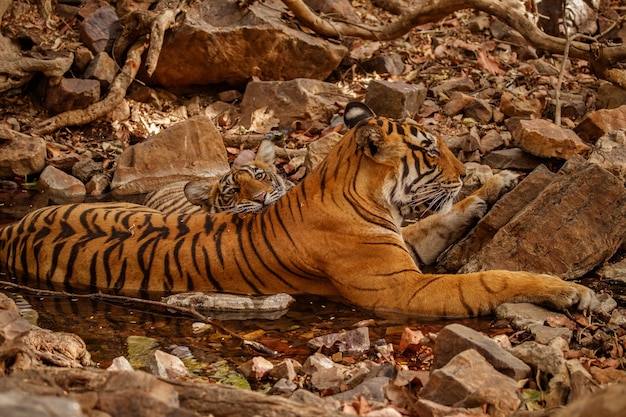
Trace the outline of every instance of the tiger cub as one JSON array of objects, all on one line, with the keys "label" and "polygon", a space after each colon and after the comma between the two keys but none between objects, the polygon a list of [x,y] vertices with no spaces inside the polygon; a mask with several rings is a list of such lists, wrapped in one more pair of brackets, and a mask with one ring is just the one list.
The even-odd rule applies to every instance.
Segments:
[{"label": "tiger cub", "polygon": [[284,195],[289,188],[281,176],[276,172],[274,147],[271,141],[265,139],[259,146],[254,160],[240,166],[234,166],[230,171],[219,178],[204,178],[188,181],[180,181],[168,184],[149,194],[143,204],[166,214],[189,214],[202,212],[215,213],[221,212],[244,213],[251,213],[261,211]]}]

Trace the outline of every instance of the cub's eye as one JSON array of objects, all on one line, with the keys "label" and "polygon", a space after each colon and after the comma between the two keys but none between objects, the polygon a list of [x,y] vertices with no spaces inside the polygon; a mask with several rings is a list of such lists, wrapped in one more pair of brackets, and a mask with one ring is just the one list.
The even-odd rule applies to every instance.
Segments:
[{"label": "cub's eye", "polygon": [[257,172],[255,175],[255,179],[260,180],[261,180],[265,179],[265,175],[266,176],[264,172]]},{"label": "cub's eye", "polygon": [[235,187],[229,187],[225,189],[223,191],[225,195],[233,195],[239,192],[239,188]]},{"label": "cub's eye", "polygon": [[428,156],[433,157],[438,157],[440,156],[440,152],[436,149],[428,149],[427,152]]}]

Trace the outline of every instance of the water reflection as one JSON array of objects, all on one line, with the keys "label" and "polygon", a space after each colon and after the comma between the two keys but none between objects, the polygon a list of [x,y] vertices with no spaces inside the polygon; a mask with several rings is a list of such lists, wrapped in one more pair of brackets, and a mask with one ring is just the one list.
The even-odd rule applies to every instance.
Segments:
[{"label": "water reflection", "polygon": [[[85,342],[95,362],[106,368],[116,356],[127,356],[127,340],[130,336],[154,338],[165,351],[174,346],[187,346],[197,361],[211,363],[225,359],[238,365],[260,354],[245,346],[238,340],[214,327],[199,333],[194,319],[157,310],[150,306],[139,306],[84,299],[73,299],[66,297],[40,296],[4,289],[5,293],[15,299],[23,298],[21,306],[27,305],[38,314],[38,326],[56,331],[76,332]],[[369,328],[372,342],[383,338],[388,343],[398,343],[403,329],[408,326],[419,329],[426,333],[439,330],[452,321],[419,319],[394,314],[380,314],[356,308],[340,303],[312,296],[299,296],[289,310],[278,319],[226,320],[219,322],[237,334],[253,338],[281,354],[280,360],[289,357],[302,362],[313,352],[306,344],[313,337],[365,325]],[[490,318],[457,320],[479,330],[490,332]]]}]

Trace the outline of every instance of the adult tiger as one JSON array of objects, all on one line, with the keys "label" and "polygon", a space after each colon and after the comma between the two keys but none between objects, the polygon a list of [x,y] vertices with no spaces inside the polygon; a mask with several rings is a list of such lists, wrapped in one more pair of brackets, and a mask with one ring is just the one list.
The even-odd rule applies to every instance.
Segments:
[{"label": "adult tiger", "polygon": [[187,181],[180,181],[165,185],[146,196],[144,205],[167,214],[188,214],[204,212],[213,213],[223,212],[240,213],[251,213],[261,211],[284,195],[289,187],[276,170],[274,145],[268,140],[263,140],[260,144],[254,159],[247,163],[237,166],[233,166],[230,171],[218,178],[204,178]]},{"label": "adult tiger", "polygon": [[[21,221],[0,231],[0,266],[11,275],[37,285],[62,284],[68,291],[83,286],[119,293],[149,295],[193,290],[259,294],[283,292],[338,296],[365,308],[398,311],[417,315],[470,316],[489,313],[503,301],[544,303],[560,309],[574,305],[587,309],[597,302],[594,293],[586,287],[550,276],[524,272],[494,271],[454,275],[421,274],[411,256],[401,233],[402,207],[412,204],[423,189],[430,189],[443,207],[460,190],[463,167],[441,140],[413,126],[374,116],[363,104],[353,103],[346,107],[344,119],[351,129],[318,167],[267,210],[258,214],[166,215],[143,206],[125,203],[76,204],[46,208],[30,214]],[[411,248],[418,242],[406,242]],[[427,229],[426,238],[434,233]]]}]

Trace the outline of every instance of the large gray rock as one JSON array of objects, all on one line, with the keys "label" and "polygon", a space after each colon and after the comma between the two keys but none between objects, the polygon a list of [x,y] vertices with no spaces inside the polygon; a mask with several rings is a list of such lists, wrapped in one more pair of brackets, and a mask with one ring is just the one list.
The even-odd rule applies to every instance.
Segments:
[{"label": "large gray rock", "polygon": [[472,272],[498,269],[527,271],[552,274],[567,279],[578,278],[611,257],[621,245],[626,234],[626,191],[622,182],[612,174],[595,164],[573,162],[566,164],[557,177],[526,207],[496,233],[468,263],[461,268],[459,272]]},{"label": "large gray rock", "polygon": [[519,380],[528,377],[530,373],[530,367],[505,350],[488,337],[468,327],[458,324],[452,324],[445,327],[438,333],[434,350],[433,351],[434,357],[432,369],[438,369],[446,365],[454,356],[468,349],[474,349],[479,353],[498,371],[514,379]]},{"label": "large gray rock", "polygon": [[429,380],[420,393],[420,398],[436,402],[447,406],[472,408],[486,405],[489,415],[496,417],[503,417],[511,415],[519,406],[521,402],[518,396],[517,384],[515,380],[504,375],[497,371],[478,353],[472,348],[457,355],[444,367],[433,371]]},{"label": "large gray rock", "polygon": [[118,159],[118,164],[111,185],[112,192],[117,195],[125,195],[146,193],[168,183],[199,177],[211,177],[223,174],[230,169],[224,145],[219,133],[208,117],[198,116],[174,125],[145,141],[127,148]]},{"label": "large gray rock", "polygon": [[166,33],[157,68],[148,81],[172,89],[180,89],[197,85],[228,83],[235,85],[243,84],[255,76],[263,80],[287,80],[297,78],[325,79],[338,65],[347,51],[345,47],[305,33],[294,24],[288,25],[282,17],[283,4],[274,2],[269,8],[267,3],[253,2],[248,8],[239,8],[234,0],[206,0],[189,6],[181,22]]}]

